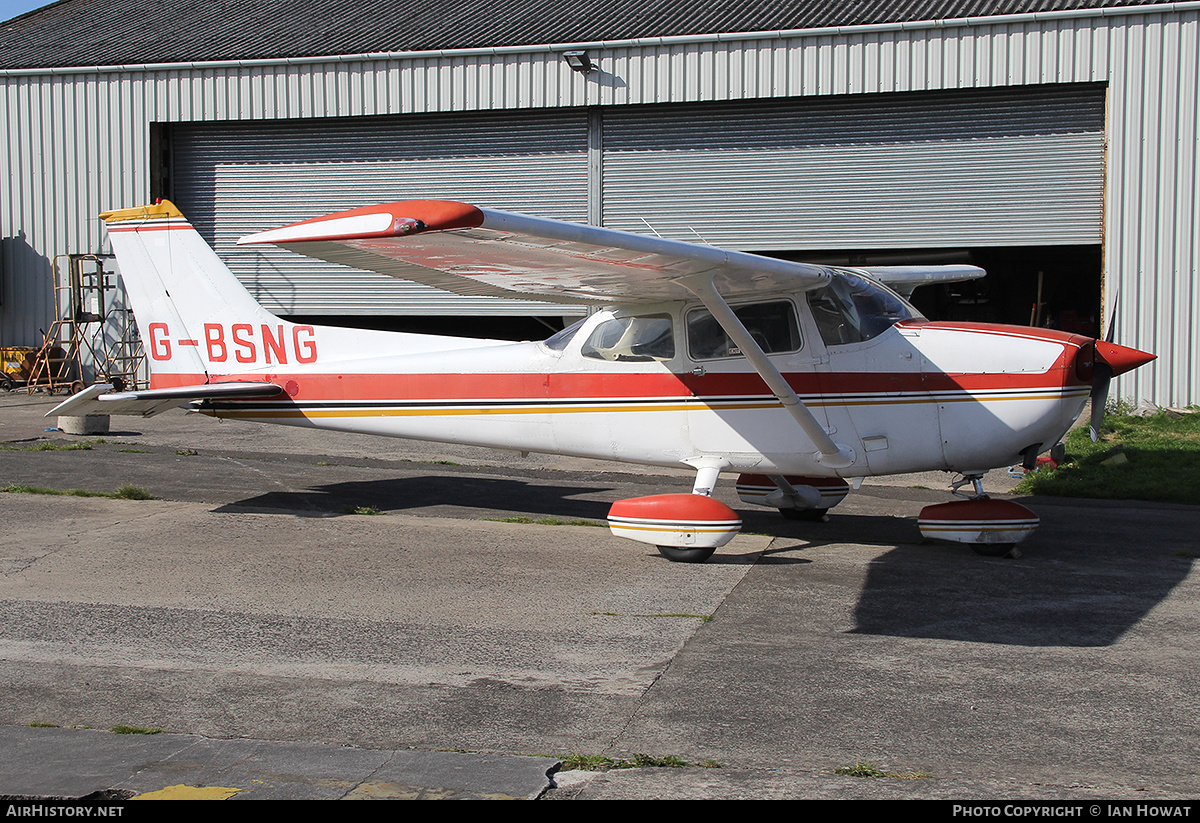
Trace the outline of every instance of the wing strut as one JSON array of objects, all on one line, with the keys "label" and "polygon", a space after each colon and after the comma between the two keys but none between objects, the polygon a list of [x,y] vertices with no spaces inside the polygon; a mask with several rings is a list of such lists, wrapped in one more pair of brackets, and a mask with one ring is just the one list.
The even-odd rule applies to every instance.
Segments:
[{"label": "wing strut", "polygon": [[714,286],[710,274],[679,279],[681,284],[697,295],[725,332],[741,351],[780,402],[818,449],[816,461],[831,468],[846,468],[855,462],[855,454],[849,447],[835,443],[781,374]]}]

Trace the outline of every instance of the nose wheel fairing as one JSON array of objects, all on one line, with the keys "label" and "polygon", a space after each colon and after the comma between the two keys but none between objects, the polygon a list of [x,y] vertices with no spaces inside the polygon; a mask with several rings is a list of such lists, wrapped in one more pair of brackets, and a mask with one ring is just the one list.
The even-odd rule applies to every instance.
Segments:
[{"label": "nose wheel fairing", "polygon": [[1028,537],[1040,524],[1040,517],[1024,506],[1009,500],[994,500],[985,497],[955,501],[923,507],[918,520],[919,529],[925,538],[981,546],[1012,546]]},{"label": "nose wheel fairing", "polygon": [[[1028,508],[1014,501],[990,499],[983,489],[981,474],[971,473],[952,484],[952,492],[964,499],[923,507],[918,518],[918,527],[926,539],[969,544],[980,554],[991,556],[1006,556],[1013,552],[1013,547],[1034,532],[1040,524],[1040,518]],[[970,483],[974,490],[974,496],[963,495],[958,489]]]}]

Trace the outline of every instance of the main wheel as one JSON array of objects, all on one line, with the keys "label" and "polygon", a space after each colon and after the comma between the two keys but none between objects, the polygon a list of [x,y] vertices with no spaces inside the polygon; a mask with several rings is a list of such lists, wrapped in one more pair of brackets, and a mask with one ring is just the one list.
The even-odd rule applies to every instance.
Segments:
[{"label": "main wheel", "polygon": [[684,548],[661,545],[657,547],[661,555],[674,562],[700,563],[706,561],[715,552],[715,548]]},{"label": "main wheel", "polygon": [[828,508],[803,509],[785,508],[779,510],[784,519],[804,521],[820,521],[827,514]]}]

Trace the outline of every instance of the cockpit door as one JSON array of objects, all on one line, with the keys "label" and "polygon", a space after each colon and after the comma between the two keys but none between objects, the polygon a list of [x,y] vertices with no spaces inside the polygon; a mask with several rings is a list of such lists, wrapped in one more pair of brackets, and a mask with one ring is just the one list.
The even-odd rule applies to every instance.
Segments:
[{"label": "cockpit door", "polygon": [[817,367],[821,400],[831,428],[838,429],[843,442],[854,437],[861,456],[854,469],[868,467],[871,473],[903,472],[928,463],[930,456],[942,454],[937,405],[928,402],[924,380],[925,363],[919,347],[920,316],[909,304],[885,286],[856,273],[838,270],[829,286],[807,292],[806,301],[816,340],[826,354]]}]

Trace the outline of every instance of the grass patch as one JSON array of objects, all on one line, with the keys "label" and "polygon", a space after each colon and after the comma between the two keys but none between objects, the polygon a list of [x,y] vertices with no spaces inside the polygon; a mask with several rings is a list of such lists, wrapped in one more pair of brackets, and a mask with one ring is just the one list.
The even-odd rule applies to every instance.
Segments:
[{"label": "grass patch", "polygon": [[849,766],[845,766],[834,769],[835,774],[846,776],[861,777],[886,777],[886,772],[880,769],[870,762],[865,761],[861,761]]},{"label": "grass patch", "polygon": [[1016,493],[1076,497],[1157,501],[1200,505],[1200,412],[1178,416],[1164,411],[1150,416],[1111,414],[1106,417],[1099,443],[1092,443],[1087,428],[1078,428],[1069,433],[1065,443],[1068,459],[1055,470],[1043,469],[1027,474],[1016,487]]},{"label": "grass patch", "polygon": [[45,722],[32,722],[27,724],[28,727],[33,728],[58,728],[60,727],[56,724]]},{"label": "grass patch", "polygon": [[673,755],[658,757],[645,754],[634,754],[630,759],[611,758],[604,756],[574,753],[560,758],[562,771],[582,770],[589,771],[603,771],[638,768],[684,768],[689,767],[720,768],[720,764],[712,759],[697,763],[690,763]]},{"label": "grass patch", "polygon": [[67,490],[60,490],[22,484],[10,483],[0,491],[7,493],[18,493],[48,495],[65,495],[81,497],[111,497],[112,493],[96,492],[81,489]]},{"label": "grass patch", "polygon": [[360,515],[368,516],[379,515],[382,513],[379,509],[369,506],[345,506],[339,511],[343,514]]},{"label": "grass patch", "polygon": [[537,518],[537,519],[525,516],[512,516],[503,518],[483,518],[492,522],[528,524],[554,526],[607,526],[607,523],[583,519],[574,519],[566,520],[553,517]]},{"label": "grass patch", "polygon": [[163,733],[162,729],[154,728],[148,728],[123,725],[118,725],[111,728],[109,731],[115,734],[128,734],[151,735],[155,735]]},{"label": "grass patch", "polygon": [[21,447],[5,444],[2,450],[41,451],[62,451],[91,450],[94,445],[90,442],[66,443],[52,441],[48,441],[32,446]]},{"label": "grass patch", "polygon": [[142,487],[131,485],[123,485],[116,490],[113,494],[113,498],[132,500],[151,500],[156,499],[149,490]]},{"label": "grass patch", "polygon": [[928,779],[933,778],[931,774],[924,772],[888,772],[867,761],[861,761],[849,766],[844,766],[833,770],[835,774],[854,777],[871,778]]},{"label": "grass patch", "polygon": [[52,489],[22,484],[11,483],[0,489],[0,493],[16,493],[71,496],[79,497],[138,500],[149,500],[156,499],[149,491],[141,487],[129,485],[122,486],[116,492],[99,492],[81,489],[65,490]]}]

